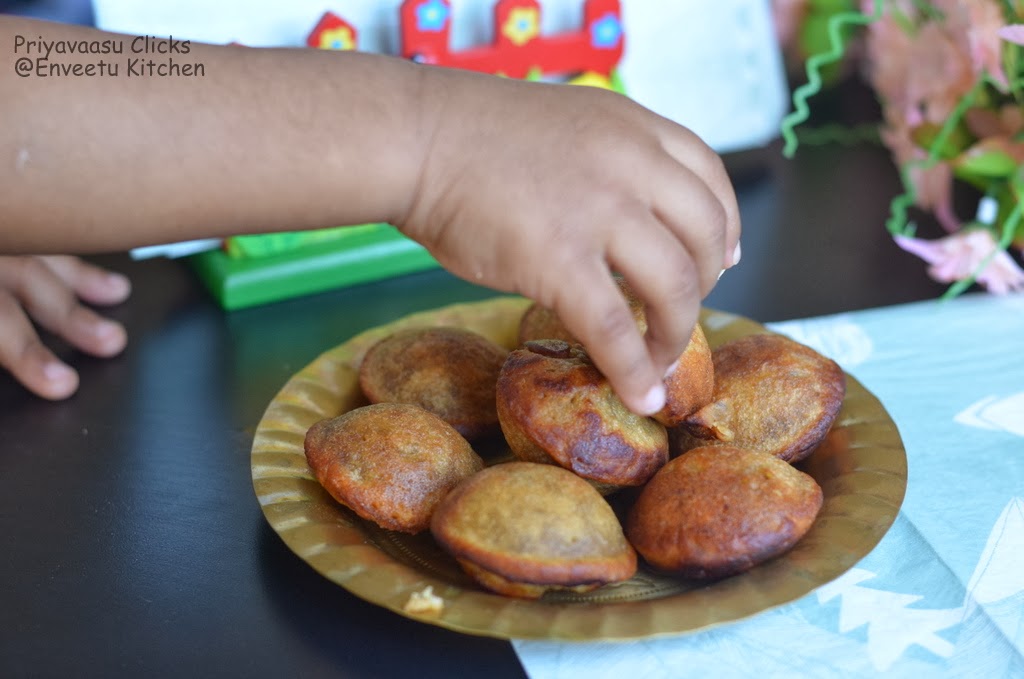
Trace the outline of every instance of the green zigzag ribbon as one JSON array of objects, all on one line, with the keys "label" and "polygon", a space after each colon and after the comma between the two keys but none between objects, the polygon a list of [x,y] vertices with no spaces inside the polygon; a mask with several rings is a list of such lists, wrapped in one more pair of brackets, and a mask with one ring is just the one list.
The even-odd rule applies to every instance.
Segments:
[{"label": "green zigzag ribbon", "polygon": [[829,45],[829,51],[810,56],[806,64],[807,82],[795,89],[793,96],[794,110],[782,119],[781,130],[785,143],[783,153],[788,159],[793,156],[799,143],[793,128],[807,120],[810,112],[807,100],[822,89],[822,79],[820,73],[822,68],[841,59],[844,54],[844,46],[841,31],[846,26],[870,24],[881,18],[883,0],[875,0],[873,15],[866,15],[860,12],[840,12],[830,17],[827,26]]}]

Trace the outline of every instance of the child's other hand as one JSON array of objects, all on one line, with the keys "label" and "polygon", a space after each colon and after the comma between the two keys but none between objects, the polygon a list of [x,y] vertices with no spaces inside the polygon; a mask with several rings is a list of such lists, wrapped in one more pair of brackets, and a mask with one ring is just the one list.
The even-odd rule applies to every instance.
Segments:
[{"label": "child's other hand", "polygon": [[[616,94],[587,87],[525,83],[438,69],[425,74],[427,115],[437,115],[417,190],[400,228],[428,248],[448,270],[468,280],[526,296],[554,309],[583,345],[626,404],[637,413],[653,414],[664,400],[663,376],[688,343],[702,300],[713,287],[722,269],[733,265],[740,232],[740,221],[733,189],[719,157],[694,134]],[[612,271],[622,274],[646,304],[650,331],[642,338],[612,277]]]},{"label": "child's other hand", "polygon": [[62,256],[0,256],[0,367],[10,371],[17,380],[37,395],[52,400],[65,399],[78,388],[78,374],[42,343],[32,321],[86,353],[102,357],[110,357],[122,351],[126,343],[126,332],[121,324],[102,317],[81,303],[112,305],[124,301],[130,293],[130,282],[122,275],[104,270],[74,257]]}]

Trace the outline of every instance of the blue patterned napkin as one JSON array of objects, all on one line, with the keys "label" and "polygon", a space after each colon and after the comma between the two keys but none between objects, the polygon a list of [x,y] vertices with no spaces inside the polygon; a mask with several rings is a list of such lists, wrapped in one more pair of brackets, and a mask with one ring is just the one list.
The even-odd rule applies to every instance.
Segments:
[{"label": "blue patterned napkin", "polygon": [[908,455],[909,479],[903,510],[878,547],[846,574],[791,604],[721,627],[677,637],[620,643],[512,642],[531,679],[575,677],[649,679],[684,677],[906,677],[916,679],[943,677],[1024,678],[1024,294],[1002,297],[967,295],[948,302],[934,301],[776,324],[769,326],[832,357],[880,399],[900,429]]}]

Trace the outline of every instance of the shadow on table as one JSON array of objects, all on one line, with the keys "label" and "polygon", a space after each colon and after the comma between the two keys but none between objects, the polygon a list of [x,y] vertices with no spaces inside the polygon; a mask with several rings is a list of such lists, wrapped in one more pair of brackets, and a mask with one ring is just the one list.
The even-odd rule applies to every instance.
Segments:
[{"label": "shadow on table", "polygon": [[408,677],[413,667],[417,677],[449,677],[454,675],[481,676],[485,673],[488,679],[521,678],[525,675],[510,644],[502,640],[466,635],[407,619],[388,610],[363,601],[319,574],[288,549],[279,537],[261,517],[256,530],[257,554],[264,589],[277,617],[295,638],[326,665],[345,668],[345,676],[388,677]]}]

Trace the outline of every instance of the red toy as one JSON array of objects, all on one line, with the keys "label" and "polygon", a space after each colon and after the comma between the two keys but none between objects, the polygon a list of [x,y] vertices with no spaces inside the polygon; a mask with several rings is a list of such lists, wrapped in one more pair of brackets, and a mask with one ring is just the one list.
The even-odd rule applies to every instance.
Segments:
[{"label": "red toy", "polygon": [[355,27],[331,12],[325,12],[308,37],[306,42],[309,47],[323,49],[346,50],[356,50],[358,45],[358,33]]},{"label": "red toy", "polygon": [[[624,39],[619,0],[584,0],[582,30],[549,36],[541,35],[541,8],[538,0],[499,0],[494,8],[495,32],[493,44],[459,51],[450,50],[451,7],[449,0],[403,0],[400,11],[401,56],[423,63],[474,70],[516,78],[534,78],[556,76],[571,78],[583,74],[596,75],[607,84],[623,53]],[[358,48],[358,33],[355,27],[332,12],[325,12],[308,37],[307,45],[313,48],[351,50]]]},{"label": "red toy", "polygon": [[539,76],[569,76],[591,71],[609,77],[622,55],[624,42],[619,0],[586,0],[583,4],[583,27],[580,31],[549,36],[540,35],[541,9],[538,0],[499,0],[495,6],[495,37],[492,45],[453,52],[449,47],[451,8],[448,0],[405,0],[401,7],[401,53],[404,57],[425,63],[500,74],[516,78]]}]

